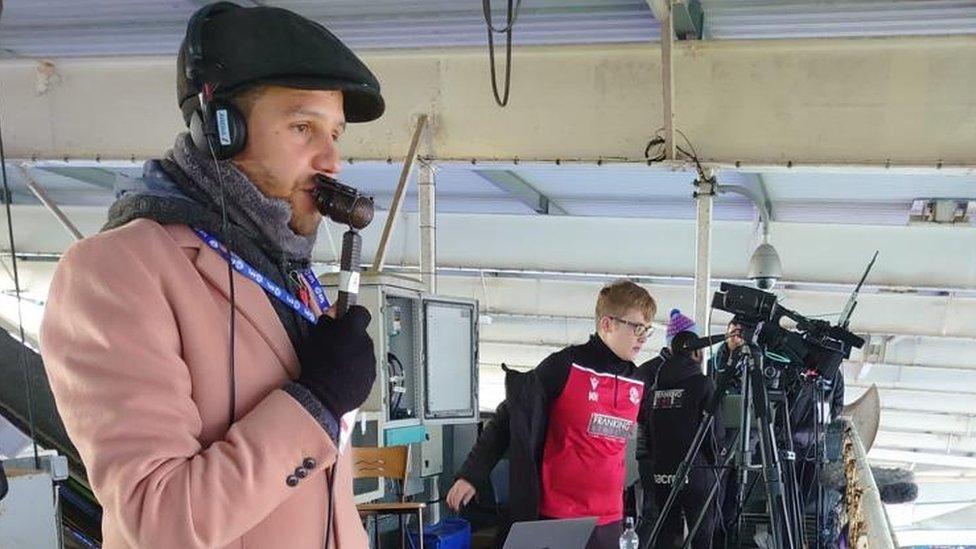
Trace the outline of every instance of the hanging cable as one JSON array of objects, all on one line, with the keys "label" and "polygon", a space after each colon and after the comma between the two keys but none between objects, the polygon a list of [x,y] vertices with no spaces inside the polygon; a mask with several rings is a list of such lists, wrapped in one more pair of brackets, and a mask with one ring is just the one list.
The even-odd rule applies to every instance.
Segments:
[{"label": "hanging cable", "polygon": [[[522,0],[508,0],[507,11],[507,25],[500,29],[493,27],[491,11],[491,0],[482,0],[483,14],[485,20],[488,39],[488,43],[492,89],[496,103],[503,108],[507,105],[510,94],[510,83],[512,59],[512,32],[519,13]],[[498,89],[496,70],[494,40],[494,33],[504,33],[506,37],[506,55],[504,89],[504,93],[500,96]]]},{"label": "hanging cable", "polygon": [[[2,119],[0,119],[0,172],[2,172],[3,198],[7,219],[7,227],[11,256],[17,311],[20,346],[20,360],[25,382],[28,410],[29,437],[32,443],[35,468],[40,469],[39,452],[35,432],[35,428],[32,379],[27,361],[26,348],[26,339],[23,320],[21,301],[21,292],[17,262],[17,255],[12,225],[12,214],[11,210],[12,194],[10,189],[6,167],[6,159],[2,137]],[[0,112],[2,112],[2,104],[0,104]]]},{"label": "hanging cable", "polygon": [[[235,340],[236,306],[235,283],[232,262],[227,260],[227,265],[230,305],[229,320],[229,362],[228,366],[230,379],[229,396],[228,428],[234,424],[236,411],[236,382],[235,359]],[[220,188],[221,229],[222,233],[221,237],[225,243],[230,242],[224,182],[220,166],[212,140],[208,136],[207,140]]]},{"label": "hanging cable", "polygon": [[[662,162],[667,160],[664,148],[666,141],[662,134],[665,129],[661,128],[655,132],[653,137],[648,142],[644,150],[644,156],[648,164]],[[682,137],[690,150],[686,150],[679,146],[675,147],[679,157],[694,164],[700,180],[705,181],[709,179],[706,174],[697,152],[694,146],[684,133],[675,128],[675,132]]]}]

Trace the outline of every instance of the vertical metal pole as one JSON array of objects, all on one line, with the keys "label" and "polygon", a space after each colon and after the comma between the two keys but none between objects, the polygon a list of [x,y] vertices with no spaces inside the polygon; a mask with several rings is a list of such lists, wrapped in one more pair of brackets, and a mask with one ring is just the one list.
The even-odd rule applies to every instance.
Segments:
[{"label": "vertical metal pole", "polygon": [[[694,292],[694,320],[700,330],[707,331],[709,326],[710,296],[710,258],[712,211],[714,191],[714,180],[709,174],[709,179],[698,182],[698,189],[695,194],[697,205],[696,249]],[[708,362],[708,356],[703,362],[703,368]]]},{"label": "vertical metal pole", "polygon": [[674,38],[674,32],[672,0],[665,0],[665,13],[661,20],[661,45],[663,97],[665,144],[665,154],[666,160],[676,160],[676,150],[674,124],[674,84],[672,60],[672,49]]},{"label": "vertical metal pole", "polygon": [[420,232],[420,264],[421,280],[429,293],[435,294],[437,290],[436,261],[436,218],[435,195],[435,175],[436,169],[432,164],[421,161],[418,174],[419,208],[420,218],[419,222]]}]

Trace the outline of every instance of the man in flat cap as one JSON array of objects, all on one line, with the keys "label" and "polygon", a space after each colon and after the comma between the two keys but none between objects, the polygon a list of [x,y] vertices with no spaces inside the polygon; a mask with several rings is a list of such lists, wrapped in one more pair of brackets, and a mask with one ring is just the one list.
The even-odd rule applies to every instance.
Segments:
[{"label": "man in flat cap", "polygon": [[368,68],[323,26],[285,10],[220,2],[202,8],[191,18],[178,56],[177,97],[188,128],[163,157],[146,163],[142,178],[121,180],[103,232],[73,245],[62,258],[52,284],[41,330],[41,348],[47,372],[64,423],[85,464],[93,491],[102,505],[104,548],[363,548],[368,544],[353,501],[351,462],[340,442],[340,418],[363,403],[376,377],[373,344],[366,332],[370,314],[358,306],[336,319],[308,266],[321,216],[315,206],[315,177],[336,175],[341,166],[337,143],[348,123],[376,120],[385,109],[378,82]]}]

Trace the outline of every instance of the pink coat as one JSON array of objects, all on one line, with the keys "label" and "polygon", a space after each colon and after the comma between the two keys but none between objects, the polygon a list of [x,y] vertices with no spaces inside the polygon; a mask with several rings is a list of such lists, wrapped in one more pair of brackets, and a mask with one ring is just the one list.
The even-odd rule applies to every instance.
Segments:
[{"label": "pink coat", "polygon": [[[298,376],[299,366],[295,350],[263,290],[235,272],[237,320],[236,337],[236,418],[229,430],[228,318],[229,300],[226,262],[184,225],[164,226],[143,218],[74,244],[63,256],[51,286],[40,335],[42,354],[55,399],[69,436],[79,450],[95,494],[105,510],[102,523],[105,549],[226,547],[320,549],[324,543],[328,501],[326,471],[336,462],[336,447],[316,420],[281,387]],[[349,451],[341,454],[335,491],[334,539],[329,548],[358,549],[368,546],[353,500]],[[294,488],[285,482],[308,459],[315,464]]]}]

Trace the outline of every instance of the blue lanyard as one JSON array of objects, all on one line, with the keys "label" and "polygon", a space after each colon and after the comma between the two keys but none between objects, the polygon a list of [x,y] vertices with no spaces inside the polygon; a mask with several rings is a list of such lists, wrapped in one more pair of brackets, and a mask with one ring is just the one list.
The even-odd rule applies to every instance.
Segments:
[{"label": "blue lanyard", "polygon": [[[268,293],[287,305],[297,312],[312,324],[317,323],[317,316],[310,308],[289,292],[283,289],[251,266],[237,255],[227,249],[215,238],[201,229],[193,228],[194,232],[212,249],[222,256],[238,272],[256,283]],[[318,305],[323,312],[329,308],[329,303],[324,290],[311,269],[306,269],[300,273],[311,289]]]}]

